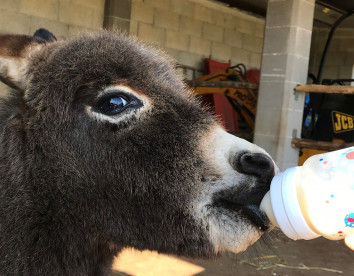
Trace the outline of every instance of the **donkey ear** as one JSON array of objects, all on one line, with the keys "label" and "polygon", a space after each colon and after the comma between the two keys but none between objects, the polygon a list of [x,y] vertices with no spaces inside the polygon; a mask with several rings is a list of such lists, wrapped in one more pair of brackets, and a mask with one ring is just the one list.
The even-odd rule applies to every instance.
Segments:
[{"label": "donkey ear", "polygon": [[45,42],[42,38],[36,36],[18,35],[11,35],[5,34],[0,36],[0,80],[11,87],[16,89],[23,90],[26,88],[26,74],[28,67],[30,57],[37,51],[42,47]]}]

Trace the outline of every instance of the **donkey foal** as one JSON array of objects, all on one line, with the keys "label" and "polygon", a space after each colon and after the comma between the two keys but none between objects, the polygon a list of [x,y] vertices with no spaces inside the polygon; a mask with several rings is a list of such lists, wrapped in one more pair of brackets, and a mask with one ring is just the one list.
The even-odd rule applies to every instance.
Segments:
[{"label": "donkey foal", "polygon": [[207,113],[193,97],[175,69],[173,62],[162,53],[123,35],[103,31],[96,34],[86,35],[70,40],[46,41],[40,36],[0,35],[0,79],[13,88],[9,97],[1,101],[0,126],[0,275],[108,275],[114,257],[124,246],[194,257],[212,257],[225,250],[239,252],[244,250],[258,239],[267,228],[267,222],[257,207],[269,187],[269,183],[274,173],[274,162],[260,147],[226,133],[213,116]]}]

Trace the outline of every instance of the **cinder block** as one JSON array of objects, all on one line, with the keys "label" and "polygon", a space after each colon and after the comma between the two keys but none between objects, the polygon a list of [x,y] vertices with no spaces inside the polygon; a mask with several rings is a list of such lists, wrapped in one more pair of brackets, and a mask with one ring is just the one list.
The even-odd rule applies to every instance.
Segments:
[{"label": "cinder block", "polygon": [[0,31],[4,33],[28,34],[30,34],[30,16],[17,12],[1,9],[0,10]]},{"label": "cinder block", "polygon": [[171,11],[172,11],[179,14],[187,16],[192,17],[194,16],[195,8],[195,3],[189,0],[172,0],[170,3],[171,7]]},{"label": "cinder block", "polygon": [[[327,39],[329,32],[329,30],[328,29],[318,28],[314,28],[315,32],[316,38],[317,41],[321,41],[325,42]],[[334,35],[333,37],[334,39],[336,38],[336,34],[341,30],[337,30]]]},{"label": "cinder block", "polygon": [[129,34],[136,36],[138,35],[138,22],[134,20],[130,20],[130,29]]},{"label": "cinder block", "polygon": [[[99,29],[103,27],[104,13],[104,11],[95,9],[93,9],[92,12],[92,23],[91,28],[95,29]],[[128,29],[129,31],[129,28]]]},{"label": "cinder block", "polygon": [[226,62],[231,59],[231,46],[226,45],[221,43],[215,42],[213,42],[212,45],[211,53],[212,57],[221,61]]},{"label": "cinder block", "polygon": [[224,32],[224,40],[225,44],[236,47],[241,48],[242,46],[242,41],[243,37],[242,33],[239,32],[234,30],[229,29],[225,29]]},{"label": "cinder block", "polygon": [[243,43],[242,47],[250,51],[257,53],[261,53],[262,51],[262,46],[263,42],[262,39],[250,35],[244,34],[243,35],[242,41]]},{"label": "cinder block", "polygon": [[334,65],[339,66],[345,64],[346,54],[345,52],[336,52],[338,53],[333,52],[335,53],[328,53],[326,57],[326,65]]},{"label": "cinder block", "polygon": [[[279,131],[279,127],[281,119],[281,107],[277,106],[269,107],[265,108],[261,106],[257,106],[257,114],[262,114],[261,117],[257,116],[257,133],[259,133],[265,135],[274,135],[274,131]],[[281,98],[282,100],[282,95],[279,95],[277,101],[278,103]],[[261,102],[260,99],[259,102]]]},{"label": "cinder block", "polygon": [[139,22],[141,23],[138,23],[138,36],[141,40],[163,47],[165,43],[165,29],[153,26],[148,24],[143,23]]},{"label": "cinder block", "polygon": [[264,81],[284,81],[285,79],[286,71],[287,67],[287,55],[283,54],[274,55],[270,54],[263,54],[262,59],[262,61],[261,82]]},{"label": "cinder block", "polygon": [[[284,89],[284,82],[261,82],[261,84],[263,91],[267,91],[267,93],[260,94],[258,98],[258,103],[257,108],[267,109],[278,108],[280,109],[283,103]],[[266,130],[264,128],[262,132]]]},{"label": "cinder block", "polygon": [[190,40],[190,45],[189,50],[190,52],[202,55],[207,56],[211,54],[211,42],[207,40],[195,37],[191,37]]},{"label": "cinder block", "polygon": [[222,42],[223,40],[223,33],[224,29],[222,27],[214,25],[214,24],[207,23],[203,23],[202,33],[202,37],[208,40],[219,42]]},{"label": "cinder block", "polygon": [[[288,42],[288,39],[290,39],[290,27],[288,26],[284,27],[274,28],[267,28],[266,31],[266,36],[264,42],[264,47],[263,51],[268,54],[273,53],[279,53],[283,54],[288,52],[289,47],[291,47]],[[247,39],[247,43],[249,43],[252,38],[248,37],[244,39]],[[244,45],[246,46],[246,40]]]},{"label": "cinder block", "polygon": [[202,35],[202,30],[203,22],[199,20],[195,19],[185,16],[181,16],[180,21],[180,30],[184,33],[193,36],[201,37]]},{"label": "cinder block", "polygon": [[156,8],[154,12],[154,25],[160,27],[177,31],[179,28],[179,15],[176,13],[165,10],[159,9]]},{"label": "cinder block", "polygon": [[40,17],[55,20],[59,19],[58,18],[58,7],[59,5],[57,0],[49,0],[45,1],[41,0],[27,0],[21,2],[21,6],[20,11],[21,12],[25,14],[32,15]]},{"label": "cinder block", "polygon": [[154,9],[152,6],[148,5],[143,2],[132,2],[132,4],[131,19],[132,19],[139,22],[145,22],[143,23],[153,24],[154,10]]},{"label": "cinder block", "polygon": [[15,11],[19,11],[21,7],[21,0],[1,0],[0,3],[0,8],[2,8],[8,10]]},{"label": "cinder block", "polygon": [[[328,52],[336,52],[340,51],[340,47],[342,39],[338,39],[332,38],[332,40],[330,44],[330,47],[328,48]],[[324,40],[322,43],[315,43],[316,45],[316,47],[312,48],[312,44],[313,40],[312,39],[311,46],[311,51],[317,51],[321,49],[324,49],[325,44]]]},{"label": "cinder block", "polygon": [[72,25],[75,25],[88,28],[92,28],[93,22],[93,14],[94,10],[90,8],[76,4],[71,3],[61,2],[59,8],[59,21],[62,22]]},{"label": "cinder block", "polygon": [[[354,36],[354,28],[339,28],[341,27],[337,28],[333,36],[334,40],[336,38],[353,38]],[[327,34],[325,37],[327,38]],[[318,30],[315,31],[318,32]]]},{"label": "cinder block", "polygon": [[61,38],[69,36],[68,35],[69,27],[67,24],[42,18],[34,17],[36,16],[31,16],[30,19],[30,33],[33,34],[37,29],[41,28],[45,28],[47,29],[54,34],[57,38]]},{"label": "cinder block", "polygon": [[347,79],[351,79],[352,78],[353,68],[354,65],[353,64],[351,65],[344,65],[339,67],[339,78]]},{"label": "cinder block", "polygon": [[340,40],[339,45],[339,51],[348,52],[354,52],[354,37],[350,38],[344,38]]},{"label": "cinder block", "polygon": [[178,51],[174,53],[174,56],[178,63],[184,65],[193,67],[198,69],[202,69],[204,66],[204,60],[206,56],[204,56],[196,54],[183,51]]},{"label": "cinder block", "polygon": [[130,20],[128,19],[123,19],[118,17],[110,16],[104,18],[104,28],[110,30],[111,30],[128,33],[130,32]]},{"label": "cinder block", "polygon": [[[274,133],[269,134],[265,134],[258,132],[258,128],[257,127],[257,132],[255,132],[253,141],[254,143],[259,145],[262,144],[262,148],[266,149],[266,150],[269,154],[275,158],[277,153],[277,151],[278,137],[273,134]],[[258,122],[258,118],[261,116],[257,116],[256,119],[256,127],[258,124],[262,124],[267,123],[263,120]],[[286,169],[286,166],[285,168],[281,168],[282,170]]]},{"label": "cinder block", "polygon": [[194,14],[194,18],[205,22],[214,23],[213,16],[213,10],[201,4],[197,3],[195,5]]},{"label": "cinder block", "polygon": [[270,27],[290,26],[291,24],[291,16],[293,1],[271,1],[268,3],[267,14],[267,26]]},{"label": "cinder block", "polygon": [[346,54],[345,65],[349,65],[353,66],[354,64],[354,54],[351,52],[347,52]]},{"label": "cinder block", "polygon": [[240,19],[235,22],[236,24],[236,30],[242,33],[249,34],[249,35],[253,35],[256,29],[256,24],[255,22],[240,18]]},{"label": "cinder block", "polygon": [[[289,103],[286,100],[287,107],[283,107],[281,117],[282,118],[279,130],[280,137],[288,137],[292,138],[292,135],[294,131],[299,138],[301,130],[304,101],[303,102],[304,93],[298,95],[299,99],[298,101],[294,101],[293,91],[295,83],[290,91],[285,91],[285,94],[290,95]],[[294,108],[294,105],[298,105],[301,109]],[[292,145],[290,140],[288,146]],[[301,97],[301,102],[300,100]]]},{"label": "cinder block", "polygon": [[111,16],[118,17],[122,19],[130,19],[131,16],[132,4],[131,0],[106,0],[105,16]]},{"label": "cinder block", "polygon": [[251,53],[250,60],[250,61],[249,67],[252,68],[256,68],[260,69],[261,61],[261,54],[255,53]]},{"label": "cinder block", "polygon": [[218,10],[212,10],[212,19],[213,23],[224,28],[226,28],[233,29],[235,25],[235,21],[239,20],[235,17],[229,14],[224,13]]},{"label": "cinder block", "polygon": [[69,37],[80,35],[82,33],[88,32],[92,32],[97,31],[89,28],[82,27],[74,25],[69,25],[69,29],[68,34]]},{"label": "cinder block", "polygon": [[335,79],[339,78],[339,66],[337,65],[333,66],[326,64],[326,66],[324,66],[322,74],[322,79],[328,78],[331,79]]},{"label": "cinder block", "polygon": [[[309,26],[312,26],[313,18],[313,7],[314,3],[310,3],[306,1],[301,0],[297,1],[276,1],[268,3],[267,16],[267,26],[270,27],[293,26],[294,25],[310,30]],[[296,12],[298,14],[292,14]]]},{"label": "cinder block", "polygon": [[284,78],[288,81],[291,81],[297,83],[306,83],[307,77],[307,68],[308,70],[309,59],[304,57],[299,57],[298,55],[294,54],[289,54],[288,56],[287,54],[286,69],[286,78]]},{"label": "cinder block", "polygon": [[[264,42],[264,46],[263,53],[282,53],[280,54],[288,53],[295,53],[300,56],[304,57],[308,57],[310,53],[310,46],[302,41],[311,41],[311,32],[301,28],[289,26],[284,27],[272,28],[267,28],[266,32],[266,36]],[[252,51],[258,51],[262,40],[259,38],[251,38],[247,35],[245,35],[245,43],[251,47]]]},{"label": "cinder block", "polygon": [[105,5],[105,0],[70,0],[73,2],[71,3],[77,4],[88,7],[94,9],[101,10],[99,11],[104,11]]},{"label": "cinder block", "polygon": [[170,9],[170,0],[144,0],[145,3],[151,6],[161,8],[168,10]]},{"label": "cinder block", "polygon": [[258,21],[255,25],[254,33],[253,33],[255,37],[263,38],[264,36],[265,26],[265,22],[259,23]]},{"label": "cinder block", "polygon": [[[288,168],[297,166],[298,164],[299,153],[299,149],[293,148],[291,147],[291,143],[293,138],[292,136],[288,134],[287,136],[280,136],[278,142],[278,155],[274,155],[276,156],[275,162],[279,167],[281,171],[283,171]],[[300,129],[296,132],[300,134]],[[302,116],[302,114],[298,114],[297,116]],[[292,116],[296,116],[297,115],[290,115]],[[299,138],[299,134],[298,135]]]},{"label": "cinder block", "polygon": [[298,0],[300,1],[294,1],[292,8],[292,10],[298,11],[296,15],[292,17],[291,25],[295,25],[308,31],[312,31],[314,13],[313,11],[315,3],[314,2],[316,1],[311,1],[311,2],[303,0]]},{"label": "cinder block", "polygon": [[235,47],[232,47],[231,52],[231,56],[232,64],[244,63],[248,68],[250,62],[250,58],[251,52],[248,51],[244,49]]},{"label": "cinder block", "polygon": [[303,57],[308,58],[310,54],[310,43],[302,43],[305,41],[311,41],[311,35],[312,35],[311,31],[301,28],[297,27],[299,28],[292,28],[290,32],[290,38],[288,42],[289,43],[289,47],[288,51],[291,53],[295,53]]},{"label": "cinder block", "polygon": [[178,32],[167,30],[166,33],[166,37],[165,46],[169,48],[181,50],[186,51],[188,50],[189,40],[189,36],[181,33],[182,32]]}]

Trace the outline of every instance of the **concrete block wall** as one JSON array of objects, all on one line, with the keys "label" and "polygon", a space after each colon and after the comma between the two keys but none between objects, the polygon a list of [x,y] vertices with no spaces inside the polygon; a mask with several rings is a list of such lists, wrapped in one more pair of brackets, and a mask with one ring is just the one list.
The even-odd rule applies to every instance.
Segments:
[{"label": "concrete block wall", "polygon": [[58,37],[66,37],[74,34],[78,31],[87,30],[95,30],[103,27],[104,8],[105,0],[17,0],[0,0],[0,32],[16,33],[23,34],[31,34],[37,29],[41,27],[47,28]]},{"label": "concrete block wall", "polygon": [[[322,78],[328,78],[332,79],[339,78],[352,78],[354,63],[354,28],[338,28],[335,32],[332,41],[328,50],[326,60],[323,69]],[[329,33],[329,29],[323,28],[314,28],[313,30],[311,50],[309,71],[317,75],[318,69],[326,41]]]},{"label": "concrete block wall", "polygon": [[210,55],[218,61],[225,62],[231,60],[232,64],[243,63],[249,68],[260,68],[264,24],[264,20],[227,7],[211,0],[45,0],[0,0],[0,32],[4,32],[24,34],[32,34],[37,29],[44,26],[58,37],[68,37],[82,31],[99,29],[104,26],[110,29],[121,29],[137,36],[144,41],[158,45],[174,57],[181,64],[203,69],[203,60]]},{"label": "concrete block wall", "polygon": [[232,64],[243,63],[249,68],[260,68],[262,45],[263,40],[264,20],[244,13],[238,10],[229,8],[218,3],[208,0],[131,0],[132,9],[130,20],[130,33],[149,43],[154,44],[162,48],[174,57],[181,64],[191,66],[198,68],[203,68],[203,60],[211,54],[213,59],[223,62],[231,60]]},{"label": "concrete block wall", "polygon": [[[0,0],[0,33],[33,34],[39,28],[43,27],[48,29],[59,38],[71,36],[86,30],[96,30],[102,28],[104,14],[105,0],[17,0]],[[4,94],[7,87],[0,82],[0,96]]]}]

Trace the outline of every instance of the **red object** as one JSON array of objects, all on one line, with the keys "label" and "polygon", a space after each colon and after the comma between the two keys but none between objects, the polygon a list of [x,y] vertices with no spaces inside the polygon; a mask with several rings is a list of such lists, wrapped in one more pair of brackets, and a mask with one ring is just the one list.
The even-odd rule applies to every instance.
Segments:
[{"label": "red object", "polygon": [[205,74],[209,74],[214,73],[225,70],[226,69],[231,66],[231,61],[230,61],[226,63],[219,62],[211,59],[212,58],[206,58],[205,63]]},{"label": "red object", "polygon": [[[210,103],[213,102],[214,108],[215,113],[221,121],[225,127],[228,132],[234,133],[238,132],[237,112],[236,112],[227,99],[224,95],[216,94],[212,94],[212,100],[209,98],[204,99]],[[231,66],[231,62],[224,63],[213,60],[210,58],[206,58],[205,63],[205,74],[209,74],[218,72],[226,69]]]},{"label": "red object", "polygon": [[258,69],[251,69],[246,72],[246,76],[249,82],[254,83],[259,83],[260,81],[260,70]]}]

